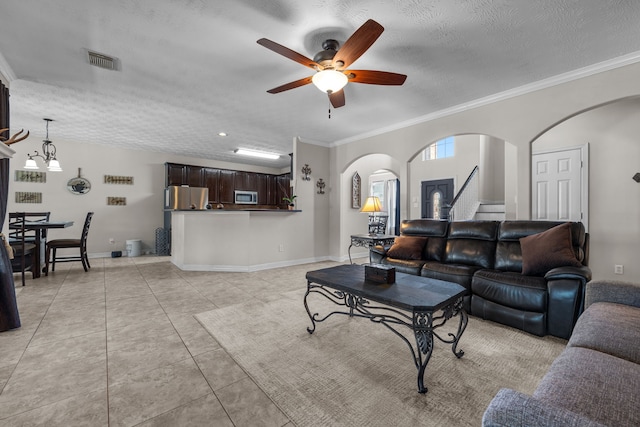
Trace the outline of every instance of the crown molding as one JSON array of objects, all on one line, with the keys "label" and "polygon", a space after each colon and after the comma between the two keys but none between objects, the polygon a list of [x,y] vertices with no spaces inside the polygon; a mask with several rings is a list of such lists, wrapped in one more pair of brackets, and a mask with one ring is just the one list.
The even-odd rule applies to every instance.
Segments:
[{"label": "crown molding", "polygon": [[6,83],[10,84],[11,82],[12,81],[17,79],[17,78],[11,67],[9,65],[2,53],[0,51],[0,77],[3,77],[7,79]]},{"label": "crown molding", "polygon": [[414,125],[434,120],[515,97],[548,88],[597,74],[640,62],[640,51],[632,53],[571,71],[512,89],[494,94],[452,107],[382,128],[336,141],[331,144],[332,147],[343,145],[363,139],[379,135]]}]

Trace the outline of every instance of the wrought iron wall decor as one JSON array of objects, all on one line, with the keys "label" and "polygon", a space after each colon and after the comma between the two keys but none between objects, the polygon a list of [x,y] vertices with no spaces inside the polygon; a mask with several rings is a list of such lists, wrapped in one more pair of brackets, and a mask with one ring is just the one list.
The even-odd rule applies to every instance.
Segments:
[{"label": "wrought iron wall decor", "polygon": [[316,187],[318,187],[317,195],[318,194],[325,194],[324,187],[325,189],[326,184],[321,177],[316,183]]},{"label": "wrought iron wall decor", "polygon": [[91,182],[81,176],[81,168],[78,168],[78,173],[77,177],[71,178],[67,183],[67,189],[73,194],[78,195],[82,195],[88,193],[91,189]]},{"label": "wrought iron wall decor", "polygon": [[104,175],[104,183],[107,184],[114,184],[133,185],[133,177],[131,176],[122,176]]},{"label": "wrought iron wall decor", "polygon": [[352,178],[352,208],[357,209],[361,209],[361,179],[358,173],[356,171]]},{"label": "wrought iron wall decor", "polygon": [[30,203],[37,204],[42,203],[42,192],[15,192],[15,203]]},{"label": "wrought iron wall decor", "polygon": [[15,170],[15,181],[18,182],[41,183],[46,183],[46,172],[29,171],[19,170]]},{"label": "wrought iron wall decor", "polygon": [[639,172],[635,174],[632,179],[637,182],[640,183],[640,172]]},{"label": "wrought iron wall decor", "polygon": [[303,174],[302,180],[308,181],[312,180],[311,179],[309,175],[313,172],[312,171],[308,164],[305,164],[301,170],[301,171]]},{"label": "wrought iron wall decor", "polygon": [[107,197],[107,205],[114,206],[125,206],[126,204],[126,197]]}]

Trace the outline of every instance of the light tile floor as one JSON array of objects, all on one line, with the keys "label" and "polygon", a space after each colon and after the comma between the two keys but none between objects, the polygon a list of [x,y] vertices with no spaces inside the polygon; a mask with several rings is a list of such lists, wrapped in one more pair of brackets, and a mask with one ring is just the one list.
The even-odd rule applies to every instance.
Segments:
[{"label": "light tile floor", "polygon": [[304,276],[307,271],[336,264],[321,263],[246,273],[184,272],[171,264],[168,257],[90,259],[92,269],[86,274],[79,263],[58,264],[56,272],[15,287],[22,324],[21,328],[0,333],[0,426],[292,426],[291,422],[218,344],[192,315],[226,306],[254,301],[259,304],[277,299],[280,293],[300,289],[301,305],[306,283]]}]

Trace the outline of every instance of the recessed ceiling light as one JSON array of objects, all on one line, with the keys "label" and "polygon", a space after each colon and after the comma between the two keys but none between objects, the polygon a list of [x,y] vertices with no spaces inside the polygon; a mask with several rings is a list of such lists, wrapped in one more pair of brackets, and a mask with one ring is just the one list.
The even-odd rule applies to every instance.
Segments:
[{"label": "recessed ceiling light", "polygon": [[218,135],[222,137],[228,136],[227,135],[227,133],[225,132],[219,132]]},{"label": "recessed ceiling light", "polygon": [[274,160],[280,158],[280,154],[258,151],[240,148],[233,151],[236,153],[236,154],[255,157],[269,159]]}]

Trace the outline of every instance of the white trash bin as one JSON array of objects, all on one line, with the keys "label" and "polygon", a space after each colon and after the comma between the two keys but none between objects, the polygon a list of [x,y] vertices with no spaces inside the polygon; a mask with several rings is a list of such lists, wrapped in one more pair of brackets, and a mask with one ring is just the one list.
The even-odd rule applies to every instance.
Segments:
[{"label": "white trash bin", "polygon": [[127,256],[130,257],[137,257],[141,255],[141,240],[139,239],[135,239],[133,240],[126,240],[126,248]]}]

